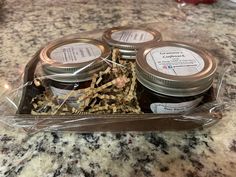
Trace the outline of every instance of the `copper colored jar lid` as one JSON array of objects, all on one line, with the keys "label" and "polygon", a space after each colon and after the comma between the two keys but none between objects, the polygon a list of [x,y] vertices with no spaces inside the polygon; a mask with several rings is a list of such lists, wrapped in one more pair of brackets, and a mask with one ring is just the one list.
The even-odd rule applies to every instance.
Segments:
[{"label": "copper colored jar lid", "polygon": [[84,38],[64,39],[63,38],[53,42],[49,44],[44,48],[42,50],[40,54],[40,58],[45,75],[52,75],[54,80],[62,82],[66,82],[85,81],[91,79],[92,75],[102,69],[106,66],[106,62],[103,60],[109,58],[111,54],[111,50],[110,50],[109,46],[102,42],[97,40]]},{"label": "copper colored jar lid", "polygon": [[163,41],[139,50],[137,56],[136,62],[137,76],[138,81],[143,85],[153,91],[169,96],[184,97],[197,95],[202,93],[209,89],[212,85],[217,66],[216,61],[210,53],[203,49],[189,44],[170,41]]},{"label": "copper colored jar lid", "polygon": [[125,49],[130,50],[139,49],[139,48],[150,44],[154,42],[160,41],[162,39],[161,34],[161,33],[154,29],[149,28],[133,27],[113,27],[115,28],[111,28],[104,32],[102,39],[111,46],[114,47],[116,47],[120,49]]}]

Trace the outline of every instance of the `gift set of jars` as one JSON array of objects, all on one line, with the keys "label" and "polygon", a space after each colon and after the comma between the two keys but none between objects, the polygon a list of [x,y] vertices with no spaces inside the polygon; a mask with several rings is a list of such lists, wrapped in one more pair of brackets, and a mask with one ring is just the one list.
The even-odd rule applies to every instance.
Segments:
[{"label": "gift set of jars", "polygon": [[[173,114],[177,114],[192,110],[202,102],[209,89],[212,87],[213,81],[217,66],[214,57],[207,51],[198,47],[184,43],[169,41],[161,41],[162,38],[160,33],[154,29],[145,28],[119,27],[106,30],[102,37],[102,41],[91,39],[76,38],[56,41],[48,45],[41,51],[40,55],[43,71],[46,76],[50,76],[47,82],[53,94],[57,96],[68,94],[71,90],[75,90],[89,87],[91,82],[92,75],[106,68],[107,64],[104,60],[109,59],[111,55],[111,49],[115,48],[119,49],[122,59],[130,60],[136,62],[137,88],[137,95],[141,109],[144,113]],[[76,107],[77,104],[75,96],[68,99],[72,107]]]}]

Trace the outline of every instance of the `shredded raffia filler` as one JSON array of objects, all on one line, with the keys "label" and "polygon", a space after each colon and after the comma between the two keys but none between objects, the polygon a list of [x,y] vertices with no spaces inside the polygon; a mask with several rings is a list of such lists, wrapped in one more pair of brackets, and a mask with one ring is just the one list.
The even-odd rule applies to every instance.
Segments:
[{"label": "shredded raffia filler", "polygon": [[[32,101],[33,108],[31,113],[35,115],[55,115],[57,114],[62,115],[79,114],[102,113],[141,113],[140,107],[139,107],[136,95],[136,83],[135,64],[129,61],[121,59],[118,50],[114,48],[112,55],[112,61],[105,59],[109,66],[103,71],[98,72],[100,73],[94,75],[91,82],[90,87],[83,89],[75,90],[71,91],[68,95],[57,97],[52,96],[49,90],[46,89],[45,93],[36,97]],[[74,107],[68,98],[72,98],[77,98],[73,101],[78,103]],[[59,103],[58,105],[58,100],[64,100]]]}]

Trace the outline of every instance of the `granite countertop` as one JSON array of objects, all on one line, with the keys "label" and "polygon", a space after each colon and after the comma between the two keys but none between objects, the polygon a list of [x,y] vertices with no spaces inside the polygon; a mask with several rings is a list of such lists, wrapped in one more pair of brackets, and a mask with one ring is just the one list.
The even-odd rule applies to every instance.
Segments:
[{"label": "granite countertop", "polygon": [[[135,132],[123,133],[92,133],[82,134],[70,132],[40,132],[28,134],[21,129],[15,129],[0,122],[0,177],[7,177],[19,176],[26,177],[42,176],[53,177],[61,176],[102,177],[155,177],[174,176],[187,177],[236,176],[236,113],[235,109],[236,85],[236,6],[232,3],[221,0],[217,3],[212,5],[186,6],[177,5],[173,0],[158,0],[154,1],[146,0],[135,0],[129,1],[117,0],[108,2],[104,0],[96,1],[74,0],[70,1],[62,0],[43,0],[39,1],[33,0],[18,1],[14,0],[7,0],[0,11],[0,78],[1,82],[0,93],[4,92],[4,83],[15,83],[25,64],[35,52],[39,48],[47,42],[53,39],[78,32],[134,23],[138,24],[150,22],[157,22],[168,40],[174,37],[182,39],[175,31],[181,30],[192,34],[196,34],[197,38],[192,38],[193,42],[200,43],[205,40],[204,44],[209,43],[216,44],[219,50],[214,52],[224,54],[221,60],[231,59],[231,69],[225,74],[227,87],[224,100],[231,104],[224,112],[223,119],[212,127],[201,130],[174,132],[157,132],[139,133]],[[208,36],[209,38],[199,37],[200,36]]]}]

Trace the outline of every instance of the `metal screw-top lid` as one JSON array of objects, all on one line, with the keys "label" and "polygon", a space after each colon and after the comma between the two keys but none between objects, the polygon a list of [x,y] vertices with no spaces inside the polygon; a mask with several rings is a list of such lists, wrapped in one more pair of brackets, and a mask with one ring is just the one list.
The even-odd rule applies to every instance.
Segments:
[{"label": "metal screw-top lid", "polygon": [[209,89],[212,85],[214,76],[217,66],[216,61],[212,55],[205,50],[189,44],[170,41],[159,42],[154,45],[143,48],[138,51],[136,62],[137,78],[140,83],[151,90],[158,93],[170,96],[183,97],[190,96],[194,96],[202,93]]},{"label": "metal screw-top lid", "polygon": [[132,61],[136,59],[136,55],[132,56],[133,55],[127,55],[121,54],[121,58],[123,59],[132,60]]},{"label": "metal screw-top lid", "polygon": [[52,76],[50,78],[56,81],[65,82],[69,83],[74,82],[85,81],[90,80],[93,74],[103,69],[107,66],[104,60],[108,58],[111,54],[111,50],[110,50],[109,46],[102,42],[97,40],[84,38],[64,39],[63,38],[49,44],[41,50],[40,57],[44,74]]},{"label": "metal screw-top lid", "polygon": [[160,41],[162,37],[161,36],[160,32],[157,31],[153,29],[148,28],[134,27],[113,27],[115,28],[111,28],[104,32],[102,39],[110,45],[121,49],[129,49],[127,50],[133,49],[137,49],[144,46],[152,43],[155,41]]},{"label": "metal screw-top lid", "polygon": [[127,55],[136,56],[137,53],[137,49],[133,50],[122,49],[118,49],[121,54]]}]

